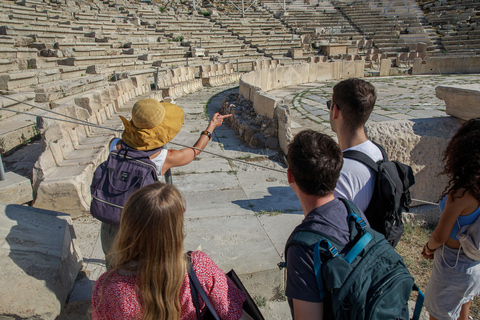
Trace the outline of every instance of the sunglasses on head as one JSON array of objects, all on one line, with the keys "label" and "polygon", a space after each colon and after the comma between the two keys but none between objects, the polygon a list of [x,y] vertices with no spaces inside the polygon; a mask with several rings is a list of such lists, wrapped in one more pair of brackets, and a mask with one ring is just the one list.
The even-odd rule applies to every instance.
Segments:
[{"label": "sunglasses on head", "polygon": [[[332,106],[332,102],[333,101],[329,100],[327,102],[326,100],[326,105],[328,110],[330,110],[333,105]],[[339,106],[337,105],[338,110],[340,110]]]}]

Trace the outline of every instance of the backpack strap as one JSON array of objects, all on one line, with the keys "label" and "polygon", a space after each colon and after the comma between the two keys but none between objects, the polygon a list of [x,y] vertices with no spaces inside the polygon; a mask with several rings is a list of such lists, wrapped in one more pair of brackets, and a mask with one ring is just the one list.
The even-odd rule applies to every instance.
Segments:
[{"label": "backpack strap", "polygon": [[360,151],[354,150],[348,150],[343,152],[343,157],[346,158],[358,161],[365,165],[375,172],[377,173],[378,171],[378,167],[377,163],[364,153]]},{"label": "backpack strap", "polygon": [[134,151],[134,152],[142,157],[149,158],[147,159],[151,160],[150,157],[151,156],[159,151],[163,147],[156,148],[151,150],[143,151],[135,149],[129,146],[122,140],[118,141],[120,142],[121,149],[116,151],[119,152],[123,150],[125,151],[125,156],[126,156],[128,152]]},{"label": "backpack strap", "polygon": [[195,306],[197,317],[198,320],[201,319],[199,303],[198,298],[198,294],[199,294],[210,312],[215,320],[220,320],[216,312],[208,298],[205,291],[201,285],[196,275],[191,262],[191,250],[187,254],[187,271],[189,276],[190,282],[191,294],[193,302]]},{"label": "backpack strap", "polygon": [[[368,155],[360,151],[356,150],[348,150],[343,152],[343,157],[346,158],[358,161],[365,165],[371,169],[375,172],[378,172],[378,166],[376,162],[371,159]],[[388,161],[388,156],[386,152],[383,147],[376,143],[372,141],[371,141],[374,145],[378,147],[382,154],[383,160],[384,161]]]}]

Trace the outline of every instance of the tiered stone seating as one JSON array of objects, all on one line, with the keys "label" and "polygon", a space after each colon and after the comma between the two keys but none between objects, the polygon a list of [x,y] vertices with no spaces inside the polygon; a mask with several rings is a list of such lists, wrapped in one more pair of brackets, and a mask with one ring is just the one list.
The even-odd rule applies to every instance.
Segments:
[{"label": "tiered stone seating", "polygon": [[480,18],[480,1],[459,1],[449,0],[444,1],[425,3],[421,6],[427,20],[437,31],[440,36],[443,51],[439,54],[480,54],[480,28],[479,24]]},{"label": "tiered stone seating", "polygon": [[257,7],[255,11],[246,11],[243,18],[241,12],[232,12],[227,15],[222,16],[212,19],[223,28],[225,28],[235,35],[241,40],[250,45],[265,56],[277,59],[291,60],[289,57],[291,48],[302,48],[300,37],[297,35],[293,37],[289,30],[277,19],[269,12],[265,9]]},{"label": "tiered stone seating", "polygon": [[35,95],[32,91],[27,93],[22,93],[12,94],[7,97],[0,96],[0,107],[8,109],[8,110],[0,109],[0,117],[1,121],[0,132],[0,152],[5,153],[10,151],[20,145],[25,143],[38,134],[36,127],[35,117],[22,114],[18,114],[13,110],[37,114],[39,109],[35,108],[48,108],[48,104],[43,104],[35,103],[34,100]]},{"label": "tiered stone seating", "polygon": [[297,31],[303,35],[307,34],[316,40],[342,41],[355,39],[359,39],[362,37],[356,29],[344,18],[340,12],[327,2],[322,2],[320,6],[302,6],[296,5],[293,10],[292,5],[288,6],[288,11],[283,14],[280,19],[286,26]]},{"label": "tiered stone seating", "polygon": [[[427,51],[431,51],[437,49],[427,33],[423,31],[423,27],[414,10],[401,13],[401,17],[395,10],[401,6],[397,2],[390,8],[391,14],[387,14],[385,4],[382,6],[377,2],[370,2],[370,4],[364,3],[356,3],[349,6],[338,2],[337,6],[360,32],[365,39],[372,40],[375,47],[379,49],[381,53],[385,53],[389,57],[396,58],[399,52],[408,52],[411,45],[421,42],[427,44]],[[414,8],[416,4],[410,1],[410,7]],[[403,0],[402,5],[404,6]]]}]

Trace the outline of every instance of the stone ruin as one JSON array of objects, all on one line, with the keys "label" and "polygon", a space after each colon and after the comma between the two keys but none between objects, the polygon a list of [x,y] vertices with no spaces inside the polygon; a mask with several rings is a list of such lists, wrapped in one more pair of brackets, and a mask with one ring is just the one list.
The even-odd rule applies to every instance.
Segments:
[{"label": "stone ruin", "polygon": [[220,111],[223,114],[232,114],[236,115],[225,120],[238,134],[249,147],[256,148],[264,148],[276,150],[279,150],[277,119],[273,118],[269,119],[264,116],[257,114],[252,103],[237,93],[233,93],[228,95],[222,103],[222,107]]}]

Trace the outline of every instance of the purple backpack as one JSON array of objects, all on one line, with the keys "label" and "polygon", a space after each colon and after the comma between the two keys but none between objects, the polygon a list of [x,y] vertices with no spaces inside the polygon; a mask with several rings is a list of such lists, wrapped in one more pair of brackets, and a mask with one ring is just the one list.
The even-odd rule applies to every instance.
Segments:
[{"label": "purple backpack", "polygon": [[94,173],[91,186],[90,185],[92,198],[90,209],[92,216],[103,222],[117,226],[119,225],[121,212],[125,203],[131,194],[140,188],[158,181],[158,177],[155,165],[149,157],[159,151],[160,148],[147,151],[141,151],[131,148],[121,141],[121,149],[110,152],[107,160],[98,166]]}]

